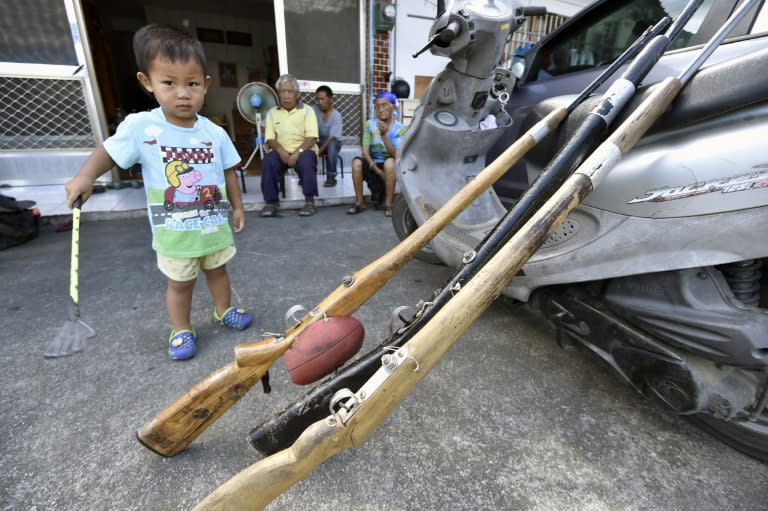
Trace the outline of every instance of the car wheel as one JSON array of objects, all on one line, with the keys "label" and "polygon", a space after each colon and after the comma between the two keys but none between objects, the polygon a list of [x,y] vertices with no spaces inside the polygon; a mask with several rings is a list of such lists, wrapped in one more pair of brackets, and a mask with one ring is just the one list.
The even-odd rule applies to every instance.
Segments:
[{"label": "car wheel", "polygon": [[[410,211],[408,204],[404,197],[399,193],[393,201],[392,210],[392,219],[393,227],[398,238],[402,240],[415,231],[418,225]],[[431,248],[429,243],[424,248],[415,255],[415,258],[423,262],[434,264],[444,264]]]}]

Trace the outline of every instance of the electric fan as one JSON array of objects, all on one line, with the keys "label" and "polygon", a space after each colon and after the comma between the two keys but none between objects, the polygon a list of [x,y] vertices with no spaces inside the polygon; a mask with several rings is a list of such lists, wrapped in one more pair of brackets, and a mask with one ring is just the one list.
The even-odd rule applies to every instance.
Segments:
[{"label": "electric fan", "polygon": [[260,82],[250,82],[243,86],[238,93],[236,101],[238,110],[243,117],[249,122],[256,125],[257,130],[257,134],[255,147],[244,167],[246,170],[258,150],[263,160],[263,152],[262,126],[261,114],[278,105],[279,101],[277,93],[267,84]]}]

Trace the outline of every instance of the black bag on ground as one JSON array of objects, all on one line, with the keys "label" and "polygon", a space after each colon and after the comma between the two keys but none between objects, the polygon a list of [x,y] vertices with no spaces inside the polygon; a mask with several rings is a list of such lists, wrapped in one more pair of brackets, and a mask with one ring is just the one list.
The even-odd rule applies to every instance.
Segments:
[{"label": "black bag on ground", "polygon": [[34,201],[17,201],[13,198],[0,194],[0,250],[24,243],[38,236],[39,232],[39,223],[40,215],[38,209],[32,209],[35,203]]}]

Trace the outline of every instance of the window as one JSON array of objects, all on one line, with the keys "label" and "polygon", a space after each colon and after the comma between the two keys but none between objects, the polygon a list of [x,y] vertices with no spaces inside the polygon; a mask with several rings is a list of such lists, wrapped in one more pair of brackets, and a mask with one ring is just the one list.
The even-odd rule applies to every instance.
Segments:
[{"label": "window", "polygon": [[754,34],[757,33],[768,31],[768,7],[764,6],[758,14],[755,20],[754,24],[750,33]]},{"label": "window", "polygon": [[[528,81],[547,79],[554,76],[609,64],[634,42],[645,30],[665,16],[675,19],[686,5],[686,0],[626,0],[619,2],[604,3],[604,9],[598,9],[566,27],[563,31],[548,41],[531,64],[531,69],[527,76]],[[714,4],[714,0],[705,0],[701,6],[670,46],[670,50],[684,48],[697,42],[695,37],[702,26]]]},{"label": "window", "polygon": [[22,2],[12,2],[3,5],[3,12],[0,23],[0,62],[64,65],[77,66],[78,62],[64,3],[60,0],[26,0]]},{"label": "window", "polygon": [[290,73],[300,79],[324,82],[360,83],[360,43],[359,10],[356,0],[344,0],[332,2],[318,2],[314,0],[284,0],[285,30],[288,68]]}]

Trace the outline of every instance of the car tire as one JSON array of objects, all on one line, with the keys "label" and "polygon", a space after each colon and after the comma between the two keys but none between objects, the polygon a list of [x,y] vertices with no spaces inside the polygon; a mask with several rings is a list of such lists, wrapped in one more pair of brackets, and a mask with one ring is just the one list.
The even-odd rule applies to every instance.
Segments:
[{"label": "car tire", "polygon": [[719,419],[710,415],[700,414],[689,416],[689,420],[700,428],[732,447],[751,457],[768,462],[768,411],[764,411],[755,421],[732,422]]}]

